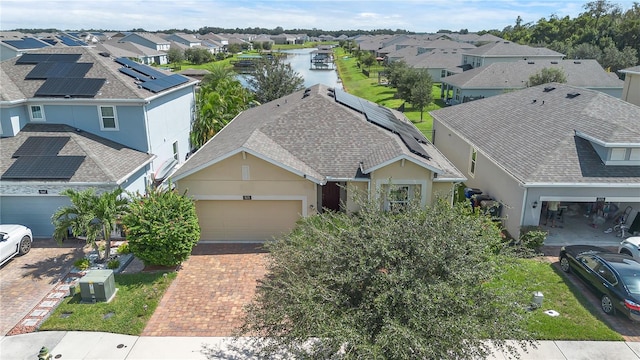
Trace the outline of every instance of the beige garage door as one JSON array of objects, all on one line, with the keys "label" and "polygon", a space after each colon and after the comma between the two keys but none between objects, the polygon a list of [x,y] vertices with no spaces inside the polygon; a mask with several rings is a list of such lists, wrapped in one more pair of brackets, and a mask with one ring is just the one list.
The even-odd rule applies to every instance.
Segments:
[{"label": "beige garage door", "polygon": [[296,221],[300,218],[302,202],[298,200],[283,200],[279,201],[265,200],[239,200],[235,201],[219,200],[198,200],[196,204],[201,230],[201,240],[207,240],[256,241],[269,240],[276,236],[289,231],[294,227]]}]

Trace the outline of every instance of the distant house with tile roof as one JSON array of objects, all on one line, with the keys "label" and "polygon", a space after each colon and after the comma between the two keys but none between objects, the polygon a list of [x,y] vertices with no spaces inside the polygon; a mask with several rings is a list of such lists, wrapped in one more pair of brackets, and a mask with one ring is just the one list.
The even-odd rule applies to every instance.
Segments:
[{"label": "distant house with tile roof", "polygon": [[[110,54],[88,47],[48,47],[0,62],[0,149],[0,223],[19,222],[32,228],[35,236],[50,236],[52,232],[50,217],[60,205],[69,201],[59,193],[66,187],[82,188],[95,187],[102,190],[119,186],[127,190],[143,192],[155,180],[160,180],[191,151],[189,139],[197,80],[142,65],[125,58],[115,58]],[[63,143],[55,137],[69,138]],[[59,164],[47,169],[46,164]]]},{"label": "distant house with tile roof", "polygon": [[559,61],[563,59],[565,55],[543,47],[533,47],[526,45],[522,45],[508,41],[496,41],[462,53],[462,65],[467,65],[472,68],[476,68],[498,62],[509,62],[521,60],[536,60]]},{"label": "distant house with tile roof", "polygon": [[625,75],[624,88],[622,96],[622,99],[633,104],[640,106],[640,65],[622,70],[619,71]]},{"label": "distant house with tile roof", "polygon": [[600,91],[619,98],[621,97],[624,83],[614,73],[606,72],[596,60],[561,60],[557,61],[539,60],[520,60],[512,62],[498,62],[449,76],[441,80],[443,84],[442,88],[443,94],[450,90],[453,95],[450,104],[456,104],[482,98],[498,95],[510,91],[522,89],[528,86],[529,77],[547,68],[560,69],[566,77],[567,84],[584,88]]},{"label": "distant house with tile roof", "polygon": [[180,191],[187,190],[195,199],[203,240],[222,241],[263,241],[291,230],[299,219],[325,210],[344,211],[358,210],[353,198],[358,194],[383,194],[386,208],[396,207],[414,199],[424,206],[430,205],[439,195],[451,200],[456,184],[466,179],[401,113],[382,107],[336,89],[330,89],[323,85],[316,85],[246,111],[239,115],[187,160],[171,178]]},{"label": "distant house with tile roof", "polygon": [[556,201],[586,205],[598,201],[614,202],[621,210],[631,205],[633,212],[629,218],[633,219],[640,205],[640,107],[598,91],[557,83],[550,83],[429,112],[433,115],[434,145],[467,177],[466,186],[479,189],[502,205],[502,220],[506,229],[514,236],[518,235],[522,226],[537,225],[545,214],[541,212],[543,202]]}]

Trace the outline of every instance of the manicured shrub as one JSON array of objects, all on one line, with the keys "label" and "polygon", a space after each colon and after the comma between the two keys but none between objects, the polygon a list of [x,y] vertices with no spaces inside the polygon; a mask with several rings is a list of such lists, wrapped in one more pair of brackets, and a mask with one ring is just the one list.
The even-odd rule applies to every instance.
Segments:
[{"label": "manicured shrub", "polygon": [[107,268],[110,269],[114,269],[114,270],[120,267],[120,261],[118,260],[110,260],[107,264]]},{"label": "manicured shrub", "polygon": [[122,255],[127,254],[128,254],[131,252],[128,243],[122,243],[117,249],[117,253]]},{"label": "manicured shrub", "polygon": [[87,258],[83,258],[75,261],[74,264],[75,267],[82,271],[87,270],[90,266],[90,260]]},{"label": "manicured shrub", "polygon": [[123,217],[122,222],[126,232],[130,251],[146,265],[177,266],[188,258],[193,248],[200,239],[200,230],[194,200],[173,190],[164,188],[162,189],[148,189],[146,195],[137,194],[133,196],[128,213]]}]

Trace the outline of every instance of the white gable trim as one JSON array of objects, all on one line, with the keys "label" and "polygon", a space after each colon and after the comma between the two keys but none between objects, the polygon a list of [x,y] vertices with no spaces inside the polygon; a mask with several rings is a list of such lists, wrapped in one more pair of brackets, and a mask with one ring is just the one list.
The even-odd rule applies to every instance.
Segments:
[{"label": "white gable trim", "polygon": [[245,147],[241,147],[205,163],[173,178],[173,181],[177,181],[193,174],[222,161],[230,157],[243,152],[250,154],[273,165],[281,168],[301,177],[302,177],[322,186],[327,182],[316,178],[310,175],[274,160],[262,154],[246,148]]},{"label": "white gable trim", "polygon": [[444,171],[424,163],[420,162],[413,158],[405,155],[399,156],[371,167],[367,169],[363,169],[363,173],[367,174],[384,167],[401,160],[406,160],[431,171],[435,173],[440,174],[444,173]]}]

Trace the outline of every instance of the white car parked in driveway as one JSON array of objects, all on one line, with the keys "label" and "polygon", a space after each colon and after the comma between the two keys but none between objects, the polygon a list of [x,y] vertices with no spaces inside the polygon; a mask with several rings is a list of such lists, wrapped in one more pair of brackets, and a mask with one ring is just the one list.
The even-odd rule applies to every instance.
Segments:
[{"label": "white car parked in driveway", "polygon": [[619,245],[618,252],[629,255],[636,259],[640,259],[640,236],[634,236],[623,240]]},{"label": "white car parked in driveway", "polygon": [[16,255],[23,255],[27,253],[31,250],[32,242],[32,231],[24,225],[2,224],[0,227],[0,266],[7,262]]}]

